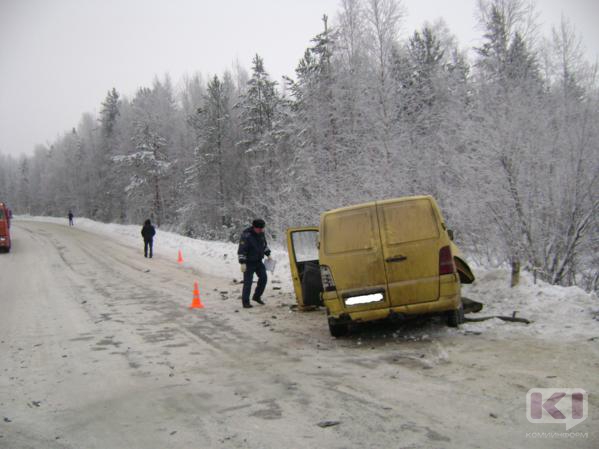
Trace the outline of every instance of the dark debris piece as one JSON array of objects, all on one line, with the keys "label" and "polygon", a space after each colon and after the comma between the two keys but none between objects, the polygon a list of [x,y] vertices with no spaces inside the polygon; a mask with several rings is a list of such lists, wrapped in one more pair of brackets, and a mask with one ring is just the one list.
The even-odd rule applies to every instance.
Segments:
[{"label": "dark debris piece", "polygon": [[326,420],[318,423],[318,426],[322,428],[330,427],[335,426],[341,424],[341,422],[339,421],[330,420]]}]

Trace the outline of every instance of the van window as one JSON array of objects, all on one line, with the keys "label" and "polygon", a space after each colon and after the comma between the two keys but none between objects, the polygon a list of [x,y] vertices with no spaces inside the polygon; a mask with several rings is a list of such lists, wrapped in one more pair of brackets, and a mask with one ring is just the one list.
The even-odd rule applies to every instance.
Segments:
[{"label": "van window", "polygon": [[318,243],[318,231],[299,231],[292,233],[293,250],[295,254],[295,258],[296,262],[314,261],[319,259],[317,243]]},{"label": "van window", "polygon": [[0,220],[5,218],[4,214],[4,210],[2,209],[0,209]]},{"label": "van window", "polygon": [[370,209],[361,209],[363,210],[334,213],[326,216],[324,224],[326,236],[325,241],[325,250],[327,254],[333,254],[364,250],[368,250],[372,248],[373,244],[374,227],[371,219]]},{"label": "van window", "polygon": [[424,199],[405,201],[392,204],[383,205],[383,217],[388,245],[400,244],[414,241],[437,238],[439,237],[439,232],[436,217],[430,201]]}]

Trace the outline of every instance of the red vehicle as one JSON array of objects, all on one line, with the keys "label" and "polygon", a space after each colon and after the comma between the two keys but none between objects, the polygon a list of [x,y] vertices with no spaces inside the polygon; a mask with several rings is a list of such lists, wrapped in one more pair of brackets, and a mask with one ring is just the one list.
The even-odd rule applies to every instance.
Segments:
[{"label": "red vehicle", "polygon": [[10,230],[10,219],[12,214],[10,210],[5,204],[0,202],[0,251],[9,252],[11,247]]}]

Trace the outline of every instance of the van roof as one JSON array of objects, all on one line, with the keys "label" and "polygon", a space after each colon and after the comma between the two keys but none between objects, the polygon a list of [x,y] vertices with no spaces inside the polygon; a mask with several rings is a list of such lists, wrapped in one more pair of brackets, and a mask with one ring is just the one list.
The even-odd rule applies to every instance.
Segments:
[{"label": "van roof", "polygon": [[330,210],[323,212],[323,214],[329,214],[347,211],[354,209],[362,208],[370,206],[374,206],[378,204],[382,204],[395,202],[422,199],[433,199],[431,195],[416,195],[418,196],[413,196],[399,197],[382,200],[373,201],[344,207]]}]

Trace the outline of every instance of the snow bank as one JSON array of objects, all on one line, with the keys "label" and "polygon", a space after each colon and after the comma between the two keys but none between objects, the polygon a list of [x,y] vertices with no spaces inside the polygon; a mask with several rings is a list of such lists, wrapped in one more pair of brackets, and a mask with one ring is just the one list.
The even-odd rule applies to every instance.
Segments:
[{"label": "snow bank", "polygon": [[[459,332],[489,333],[498,336],[518,333],[550,339],[580,339],[599,338],[599,300],[595,294],[590,294],[577,287],[563,287],[550,285],[540,281],[535,284],[529,273],[522,273],[520,284],[514,288],[509,287],[510,273],[505,269],[487,269],[483,267],[475,267],[474,272],[477,279],[473,285],[463,285],[463,296],[485,304],[483,310],[471,317],[495,315],[510,316],[515,311],[517,316],[534,321],[529,325],[505,322],[498,319],[464,324]],[[197,240],[157,229],[154,246],[156,255],[177,261],[178,251],[182,251],[185,265],[214,276],[241,279],[237,257],[237,245],[233,243]],[[142,248],[140,232],[142,225],[105,224],[82,218],[75,218],[75,226],[97,234],[107,235],[128,246]],[[271,254],[278,264],[271,279],[279,282],[283,291],[293,292],[287,249],[274,246]],[[68,226],[67,218],[18,216],[14,218],[56,223]]]},{"label": "snow bank", "polygon": [[463,326],[466,331],[504,333],[521,333],[540,336],[550,339],[586,339],[599,336],[599,300],[595,294],[590,294],[577,287],[563,287],[551,285],[539,280],[535,284],[531,275],[525,272],[521,274],[520,285],[510,288],[510,272],[505,269],[479,269],[474,271],[477,278],[475,284],[463,286],[462,292],[464,296],[484,304],[484,308],[480,313],[469,315],[473,317],[494,315],[511,316],[514,311],[517,316],[534,321],[529,325],[505,322],[498,319],[474,323],[467,323]]}]

